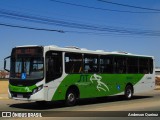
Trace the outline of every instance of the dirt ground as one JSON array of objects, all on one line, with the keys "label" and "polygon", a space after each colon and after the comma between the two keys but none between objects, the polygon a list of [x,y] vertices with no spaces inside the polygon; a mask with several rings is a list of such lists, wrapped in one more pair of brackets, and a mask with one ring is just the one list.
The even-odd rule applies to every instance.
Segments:
[{"label": "dirt ground", "polygon": [[0,94],[7,94],[8,92],[8,80],[4,80],[0,79]]}]

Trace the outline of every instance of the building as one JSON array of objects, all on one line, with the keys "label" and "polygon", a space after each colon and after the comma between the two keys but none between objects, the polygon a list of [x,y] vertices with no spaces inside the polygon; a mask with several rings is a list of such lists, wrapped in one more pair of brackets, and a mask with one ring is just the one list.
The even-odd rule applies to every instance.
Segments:
[{"label": "building", "polygon": [[155,73],[156,77],[160,77],[160,67],[158,67],[155,69]]},{"label": "building", "polygon": [[0,78],[9,78],[9,72],[2,70],[0,70]]}]

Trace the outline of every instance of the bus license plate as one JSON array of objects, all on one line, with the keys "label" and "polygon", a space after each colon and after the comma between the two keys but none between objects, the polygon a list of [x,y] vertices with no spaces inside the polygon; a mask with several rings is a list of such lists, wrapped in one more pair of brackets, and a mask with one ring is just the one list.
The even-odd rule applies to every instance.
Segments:
[{"label": "bus license plate", "polygon": [[23,98],[23,95],[21,94],[17,94],[18,99],[19,98]]}]

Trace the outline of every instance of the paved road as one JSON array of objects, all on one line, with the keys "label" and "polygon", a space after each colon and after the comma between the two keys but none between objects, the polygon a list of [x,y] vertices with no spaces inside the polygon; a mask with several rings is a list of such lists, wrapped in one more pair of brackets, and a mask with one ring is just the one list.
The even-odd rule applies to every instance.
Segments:
[{"label": "paved road", "polygon": [[[141,113],[141,111],[145,111],[149,113],[152,112],[156,111],[160,111],[160,90],[155,90],[153,91],[141,94],[135,95],[132,100],[126,100],[121,96],[103,97],[105,98],[90,99],[80,100],[78,104],[79,105],[77,105],[73,107],[65,107],[62,102],[47,103],[46,105],[42,105],[40,106],[38,105],[34,102],[23,101],[15,100],[10,100],[6,98],[5,99],[5,94],[4,96],[0,98],[0,111],[16,111],[20,112],[25,111],[32,111],[44,112],[45,110],[45,115],[50,116],[60,117],[67,116],[77,116],[85,117],[86,116],[107,116],[107,114],[112,117],[113,116],[116,114],[120,114],[117,116],[122,116],[127,114],[129,113],[123,112],[119,112],[121,111],[131,111],[133,113],[132,111],[137,111],[135,112],[137,113]],[[118,111],[118,112],[101,112],[103,111]]]}]

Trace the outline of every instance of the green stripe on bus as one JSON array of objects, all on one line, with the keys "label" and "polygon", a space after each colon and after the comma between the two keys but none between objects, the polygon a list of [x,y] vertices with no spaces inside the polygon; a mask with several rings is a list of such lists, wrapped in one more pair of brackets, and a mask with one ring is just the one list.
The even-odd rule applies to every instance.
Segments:
[{"label": "green stripe on bus", "polygon": [[144,74],[68,74],[70,75],[66,76],[59,86],[52,98],[52,100],[64,100],[66,95],[67,89],[72,85],[73,85],[77,86],[80,92],[80,98],[100,97],[105,96],[114,95],[125,91],[126,84],[131,83],[133,86],[143,78]]}]

